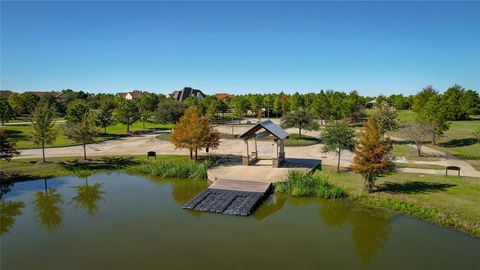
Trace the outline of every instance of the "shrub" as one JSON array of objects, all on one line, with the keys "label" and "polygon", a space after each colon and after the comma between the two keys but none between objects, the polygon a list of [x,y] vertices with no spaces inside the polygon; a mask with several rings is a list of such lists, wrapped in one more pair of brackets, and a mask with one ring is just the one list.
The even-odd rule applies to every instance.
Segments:
[{"label": "shrub", "polygon": [[183,161],[175,160],[159,160],[154,162],[145,164],[137,165],[128,169],[127,172],[137,174],[142,174],[151,176],[155,176],[163,178],[173,178],[196,179],[207,179],[207,169],[208,167],[206,163],[199,163],[194,161],[188,160]]},{"label": "shrub", "polygon": [[275,188],[277,192],[284,193],[288,193],[294,196],[314,196],[323,198],[336,199],[343,198],[347,196],[347,194],[345,190],[329,182],[326,176],[318,174],[308,174],[303,172],[297,171],[288,171],[288,177],[286,182],[282,182],[275,184]]}]

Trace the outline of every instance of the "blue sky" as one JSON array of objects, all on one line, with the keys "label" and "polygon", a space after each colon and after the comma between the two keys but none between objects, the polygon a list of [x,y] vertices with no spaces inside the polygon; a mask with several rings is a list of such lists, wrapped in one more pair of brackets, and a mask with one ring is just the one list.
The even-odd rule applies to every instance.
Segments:
[{"label": "blue sky", "polygon": [[1,88],[16,90],[58,90],[68,88],[93,92],[114,92],[137,89],[166,93],[189,85],[209,93],[226,92],[237,94],[249,92],[315,92],[321,89],[332,89],[344,91],[356,90],[365,95],[400,93],[413,94],[425,86],[433,85],[441,91],[456,83],[480,91],[480,2],[218,2],[1,2]]}]

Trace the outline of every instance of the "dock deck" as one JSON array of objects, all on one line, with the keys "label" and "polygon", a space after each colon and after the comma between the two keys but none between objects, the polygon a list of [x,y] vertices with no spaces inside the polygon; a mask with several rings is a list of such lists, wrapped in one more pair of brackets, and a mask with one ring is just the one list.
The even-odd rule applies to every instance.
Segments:
[{"label": "dock deck", "polygon": [[245,181],[237,180],[219,179],[213,183],[210,187],[198,194],[184,205],[182,208],[192,210],[246,216],[251,214],[255,208],[259,205],[264,198],[269,195],[272,189],[272,184],[268,182]]},{"label": "dock deck", "polygon": [[263,193],[267,192],[271,185],[269,182],[250,181],[240,180],[236,180],[222,179],[216,181],[212,184],[211,184],[209,188],[218,189],[232,190],[237,191],[259,192]]}]

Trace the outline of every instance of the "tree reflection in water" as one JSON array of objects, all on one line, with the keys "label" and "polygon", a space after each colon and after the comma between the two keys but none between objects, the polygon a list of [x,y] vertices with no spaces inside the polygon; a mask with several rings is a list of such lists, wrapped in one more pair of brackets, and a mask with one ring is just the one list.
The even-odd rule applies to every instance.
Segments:
[{"label": "tree reflection in water", "polygon": [[45,189],[44,192],[39,191],[34,194],[34,204],[38,222],[49,230],[53,231],[59,229],[63,224],[63,213],[59,205],[63,203],[63,196],[55,189],[48,189],[47,183],[47,179],[44,179],[44,185]]},{"label": "tree reflection in water", "polygon": [[90,185],[88,183],[88,176],[85,176],[85,185],[82,185],[74,187],[77,195],[72,199],[72,202],[75,202],[76,206],[83,208],[87,210],[88,214],[92,216],[96,214],[98,210],[98,203],[101,199],[103,200],[102,196],[105,192],[101,189],[103,184],[97,183]]},{"label": "tree reflection in water", "polygon": [[[23,209],[25,205],[23,201],[5,201],[3,196],[10,192],[13,185],[13,181],[6,181],[4,180],[0,182],[0,235],[4,235],[10,231],[14,224],[17,216],[21,216],[23,213]],[[0,177],[5,177],[2,179],[6,179],[6,175],[0,172]]]},{"label": "tree reflection in water", "polygon": [[260,221],[264,219],[281,210],[284,206],[287,200],[288,196],[283,194],[271,194],[260,206],[260,207],[253,212],[253,216],[256,220]]},{"label": "tree reflection in water", "polygon": [[325,223],[326,224],[331,227],[343,227],[344,224],[349,223],[352,225],[352,229],[351,233],[359,258],[363,264],[367,264],[376,254],[380,250],[384,249],[386,243],[391,229],[391,215],[379,212],[373,213],[367,213],[364,211],[355,208],[351,203],[345,202],[323,201],[319,210],[320,216]]},{"label": "tree reflection in water", "polygon": [[[182,205],[191,199],[196,195],[208,187],[208,182],[200,180],[180,179],[168,180],[172,185],[172,196],[174,200],[178,203]],[[191,210],[187,210],[187,212],[194,216],[199,217],[206,214],[205,212]],[[155,180],[155,182],[160,182],[166,180]]]},{"label": "tree reflection in water", "polygon": [[13,226],[15,222],[16,217],[22,215],[23,211],[22,211],[25,205],[22,201],[6,201],[6,202],[2,200],[0,204],[0,235],[4,235],[4,234],[8,233]]}]

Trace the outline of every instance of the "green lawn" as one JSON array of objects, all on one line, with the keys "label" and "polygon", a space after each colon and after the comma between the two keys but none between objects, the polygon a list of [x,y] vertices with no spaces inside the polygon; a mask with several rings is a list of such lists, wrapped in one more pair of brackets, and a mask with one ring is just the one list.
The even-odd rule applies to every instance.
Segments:
[{"label": "green lawn", "polygon": [[163,133],[159,135],[155,138],[162,140],[169,141],[171,141],[171,133]]},{"label": "green lawn", "polygon": [[[19,149],[38,148],[33,143],[30,137],[32,127],[29,125],[11,125],[0,127],[0,130],[6,130],[11,136],[17,140],[17,148]],[[99,135],[95,141],[99,142],[107,140],[127,135],[126,126],[122,124],[116,124],[107,128],[107,134],[103,135],[103,129],[99,128]],[[75,145],[75,143],[64,135],[65,123],[59,123],[54,125],[57,131],[57,137],[53,145],[49,145],[49,147],[53,147]],[[149,130],[166,129],[172,129],[172,124],[165,124],[145,123],[145,128],[143,128],[143,123],[138,122],[131,126],[130,127],[130,133],[132,133]]]},{"label": "green lawn", "polygon": [[396,163],[396,167],[399,168],[413,168],[428,169],[441,170],[445,170],[445,166],[429,164],[424,164],[406,163]]},{"label": "green lawn", "polygon": [[292,133],[290,135],[289,133],[289,138],[284,141],[284,145],[287,147],[300,146],[307,146],[312,145],[320,143],[319,142],[318,138],[312,137],[314,136],[303,135],[303,133],[301,139],[298,133]]},{"label": "green lawn", "polygon": [[[472,132],[480,127],[480,119],[471,119],[473,120],[457,121],[451,121],[449,130],[445,131],[444,137],[440,139],[437,145],[425,144],[425,146],[430,147],[445,153],[450,154],[469,163],[478,170],[480,170],[480,144],[475,141]],[[399,156],[407,150],[407,154],[402,154],[408,158],[409,155],[414,160],[419,160],[411,152],[412,151],[407,149],[407,146],[394,146],[394,153]],[[389,133],[393,136],[402,138],[406,137],[399,131]]]},{"label": "green lawn", "polygon": [[468,162],[478,170],[480,170],[480,143],[477,143],[474,138],[472,132],[480,127],[480,120],[476,120],[460,121],[452,121],[449,130],[445,132],[445,137],[441,139],[438,145],[431,147],[440,151],[450,154]]},{"label": "green lawn", "polygon": [[394,156],[399,157],[404,157],[408,160],[430,161],[436,161],[441,160],[437,157],[429,156],[425,154],[424,153],[421,157],[417,157],[416,150],[417,149],[406,144],[393,143],[393,150],[392,152]]},{"label": "green lawn", "polygon": [[352,172],[336,173],[334,168],[329,166],[323,166],[322,172],[329,176],[331,181],[337,185],[342,187],[355,196],[366,196],[366,199],[373,205],[380,205],[383,207],[392,208],[400,212],[428,219],[433,222],[449,226],[452,226],[480,237],[480,179],[450,176],[427,175],[404,173],[395,173],[384,177],[380,177],[376,182],[377,191],[367,195],[363,192],[363,180],[361,176]]},{"label": "green lawn", "polygon": [[397,113],[398,113],[399,121],[402,123],[414,122],[417,115],[418,114],[410,110],[398,110]]}]

